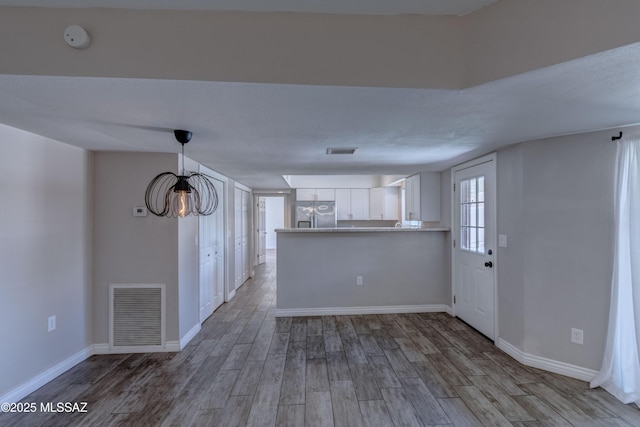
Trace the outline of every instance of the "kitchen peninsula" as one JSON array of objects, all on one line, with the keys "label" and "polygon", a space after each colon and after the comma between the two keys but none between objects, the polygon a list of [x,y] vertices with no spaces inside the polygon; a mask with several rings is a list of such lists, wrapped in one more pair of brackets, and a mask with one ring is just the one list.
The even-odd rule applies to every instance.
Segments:
[{"label": "kitchen peninsula", "polygon": [[449,228],[443,227],[417,228],[370,228],[277,229],[277,293],[276,316],[296,316],[448,311],[451,298],[450,271]]}]

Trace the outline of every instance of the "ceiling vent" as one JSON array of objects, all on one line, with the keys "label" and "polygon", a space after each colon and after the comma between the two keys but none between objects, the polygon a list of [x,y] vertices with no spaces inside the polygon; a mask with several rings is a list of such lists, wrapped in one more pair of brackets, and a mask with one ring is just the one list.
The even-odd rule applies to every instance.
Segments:
[{"label": "ceiling vent", "polygon": [[352,148],[327,148],[326,153],[328,155],[350,155],[355,154],[358,149],[359,148],[356,147]]}]

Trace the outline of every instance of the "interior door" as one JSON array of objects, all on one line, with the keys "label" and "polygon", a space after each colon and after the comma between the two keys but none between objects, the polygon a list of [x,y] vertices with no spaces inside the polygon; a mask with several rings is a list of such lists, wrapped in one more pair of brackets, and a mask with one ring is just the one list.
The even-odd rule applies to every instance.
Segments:
[{"label": "interior door", "polygon": [[212,216],[201,216],[199,222],[199,294],[200,304],[199,317],[201,323],[209,317],[215,309],[214,304],[214,259],[213,240],[211,234],[215,226]]},{"label": "interior door", "polygon": [[217,210],[212,215],[200,217],[199,226],[199,253],[200,273],[199,280],[200,302],[200,323],[206,320],[224,301],[224,238],[225,234],[224,227],[224,183],[216,179],[211,179],[219,198]]},{"label": "interior door", "polygon": [[453,201],[454,225],[454,314],[491,339],[495,339],[495,306],[496,284],[494,264],[495,260],[495,157],[483,158],[479,163],[454,168],[454,192]]},{"label": "interior door", "polygon": [[234,193],[235,194],[234,203],[235,231],[235,289],[238,289],[243,282],[243,254],[242,223],[243,219],[242,210],[242,195],[243,191],[239,188],[235,188]]},{"label": "interior door", "polygon": [[266,240],[267,236],[266,223],[266,197],[258,197],[258,210],[257,241],[257,252],[258,264],[263,264],[266,260]]},{"label": "interior door", "polygon": [[213,179],[213,183],[219,197],[218,206],[217,210],[213,215],[214,230],[212,230],[213,242],[213,302],[214,310],[224,303],[224,289],[225,265],[224,261],[225,247],[225,229],[224,214],[225,210],[224,197],[224,183],[219,180]]}]

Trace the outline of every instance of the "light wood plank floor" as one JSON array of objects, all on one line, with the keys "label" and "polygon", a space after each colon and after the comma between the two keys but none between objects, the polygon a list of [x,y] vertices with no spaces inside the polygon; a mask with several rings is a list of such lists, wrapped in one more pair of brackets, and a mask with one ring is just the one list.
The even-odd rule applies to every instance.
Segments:
[{"label": "light wood plank floor", "polygon": [[223,305],[204,323],[201,331],[181,353],[172,353],[93,356],[27,397],[23,402],[87,402],[87,413],[0,414],[0,426],[378,426],[511,426],[640,426],[640,410],[630,405],[623,405],[601,389],[590,390],[586,383],[520,365],[462,322],[443,313],[292,318],[275,318],[275,260],[271,257],[239,291],[231,302]]}]

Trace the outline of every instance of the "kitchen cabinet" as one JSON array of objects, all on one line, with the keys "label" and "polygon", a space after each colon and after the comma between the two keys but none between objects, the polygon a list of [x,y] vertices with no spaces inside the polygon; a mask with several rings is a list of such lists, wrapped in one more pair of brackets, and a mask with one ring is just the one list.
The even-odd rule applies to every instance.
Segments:
[{"label": "kitchen cabinet", "polygon": [[370,189],[370,198],[369,219],[374,220],[397,220],[400,218],[399,209],[399,191],[398,187],[379,187]]},{"label": "kitchen cabinet", "polygon": [[369,220],[369,189],[351,189],[351,212],[353,220]]},{"label": "kitchen cabinet", "polygon": [[369,189],[335,189],[335,197],[338,220],[369,220]]},{"label": "kitchen cabinet", "polygon": [[423,172],[406,178],[405,183],[405,219],[412,221],[422,221],[435,222],[440,221],[440,174],[437,172]]},{"label": "kitchen cabinet", "polygon": [[296,190],[296,201],[335,201],[335,189],[316,189],[300,188]]}]

